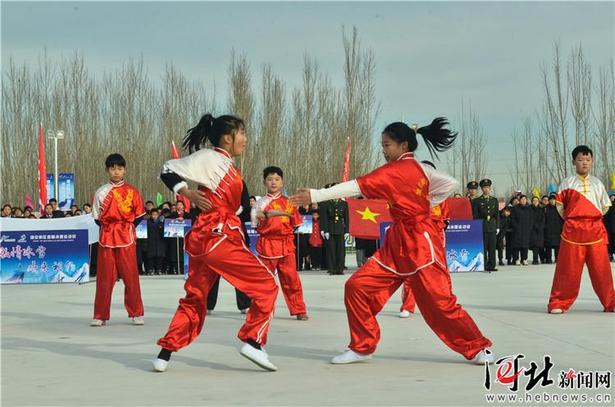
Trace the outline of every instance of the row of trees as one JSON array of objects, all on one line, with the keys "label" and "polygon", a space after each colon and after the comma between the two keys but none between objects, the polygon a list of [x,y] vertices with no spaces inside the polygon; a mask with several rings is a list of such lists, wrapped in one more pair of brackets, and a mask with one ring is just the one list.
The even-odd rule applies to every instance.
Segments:
[{"label": "row of trees", "polygon": [[611,178],[615,172],[615,72],[613,62],[596,70],[586,58],[581,45],[572,48],[565,63],[562,56],[561,45],[555,43],[552,63],[541,65],[540,74],[544,95],[542,106],[534,115],[525,119],[519,129],[513,132],[515,164],[513,168],[509,168],[513,184],[528,192],[537,187],[544,193],[551,183],[557,183],[573,172],[570,154],[575,145],[584,144],[591,146],[594,152],[595,164],[593,174],[602,179],[608,189]]},{"label": "row of trees", "polygon": [[[3,69],[2,94],[2,164],[0,171],[2,181],[0,202],[22,202],[25,193],[37,198],[37,139],[39,122],[47,129],[64,129],[66,137],[59,145],[59,168],[61,172],[75,172],[77,202],[89,202],[96,187],[106,181],[103,164],[105,156],[112,152],[121,152],[128,161],[129,180],[140,189],[146,198],[154,198],[159,191],[172,198],[158,179],[160,167],[171,155],[171,142],[180,143],[187,129],[196,123],[205,111],[216,115],[231,112],[245,119],[249,137],[248,151],[237,161],[252,192],[263,193],[261,170],[269,164],[284,168],[289,192],[302,185],[319,186],[340,179],[347,140],[353,145],[350,161],[350,177],[369,171],[376,165],[379,156],[375,147],[374,122],[380,108],[375,96],[375,64],[372,52],[362,48],[356,29],[342,35],[344,84],[337,88],[309,55],[304,56],[302,85],[290,89],[269,64],[262,66],[259,91],[255,90],[253,70],[245,56],[233,53],[228,69],[229,93],[226,103],[219,103],[214,90],[206,89],[202,82],[189,81],[173,64],[168,64],[160,81],[152,80],[141,58],[130,60],[120,68],[97,79],[88,69],[84,58],[76,53],[70,58],[53,62],[45,52],[34,66],[8,61]],[[50,173],[53,156],[51,143],[46,144],[46,157]]]},{"label": "row of trees", "polygon": [[[204,112],[219,114],[231,112],[245,119],[249,137],[249,147],[238,163],[251,192],[262,193],[261,170],[268,165],[278,165],[285,170],[288,192],[299,186],[320,186],[340,179],[347,140],[351,142],[350,177],[364,173],[378,164],[380,155],[374,124],[381,107],[375,95],[375,62],[373,52],[363,49],[354,28],[349,35],[342,33],[344,84],[336,88],[314,58],[304,55],[301,85],[290,88],[268,63],[261,67],[257,90],[254,71],[245,56],[233,53],[228,68],[228,94],[221,103],[214,89],[207,89],[202,82],[188,80],[173,64],[168,64],[160,80],[150,78],[142,58],[130,60],[117,70],[96,78],[88,69],[84,58],[76,52],[71,58],[53,61],[43,52],[35,66],[8,61],[3,68],[2,93],[2,152],[0,201],[19,203],[26,193],[36,198],[37,138],[39,121],[48,129],[64,129],[67,138],[59,144],[59,171],[76,173],[76,202],[89,202],[96,187],[106,181],[102,160],[111,152],[121,152],[128,160],[129,178],[150,200],[160,191],[169,199],[173,197],[157,179],[161,164],[170,157],[171,141],[179,144],[186,130],[197,122]],[[573,48],[564,69],[560,46],[555,44],[553,64],[540,67],[545,98],[541,109],[532,117],[528,117],[512,135],[515,161],[509,170],[513,186],[531,192],[536,186],[544,192],[552,182],[557,183],[571,172],[569,153],[574,145],[584,143],[594,146],[596,162],[595,174],[608,182],[615,165],[615,78],[613,63],[598,70],[597,78],[581,47]],[[459,115],[452,123],[460,135],[452,151],[445,155],[448,170],[463,183],[489,176],[486,147],[489,139],[470,101],[462,101]],[[46,153],[49,173],[52,153],[48,142]]]}]

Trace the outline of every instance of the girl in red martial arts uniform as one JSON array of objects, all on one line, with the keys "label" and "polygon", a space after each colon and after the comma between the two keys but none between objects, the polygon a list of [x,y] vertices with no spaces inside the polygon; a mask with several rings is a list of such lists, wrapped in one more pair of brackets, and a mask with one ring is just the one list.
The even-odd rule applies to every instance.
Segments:
[{"label": "girl in red martial arts uniform", "polygon": [[615,292],[608,252],[608,236],[602,219],[611,204],[605,188],[599,179],[589,175],[593,164],[593,152],[589,147],[580,144],[571,153],[577,174],[562,181],[556,199],[556,208],[564,219],[564,223],[548,307],[549,314],[562,314],[572,306],[579,292],[583,265],[587,264],[592,286],[603,306],[604,312],[613,312],[615,308]]},{"label": "girl in red martial arts uniform", "polygon": [[413,154],[417,147],[417,134],[421,134],[431,154],[449,149],[457,134],[443,127],[449,123],[443,118],[437,118],[428,126],[415,130],[400,122],[390,124],[383,131],[381,141],[386,164],[355,180],[342,183],[327,189],[301,189],[290,199],[297,205],[351,196],[362,195],[369,199],[384,199],[389,202],[393,223],[387,232],[384,245],[345,283],[345,302],[351,337],[348,351],[331,359],[333,364],[344,364],[367,360],[374,353],[380,337],[380,331],[376,316],[390,297],[407,278],[426,322],[444,343],[467,359],[479,364],[494,362],[494,355],[488,348],[492,342],[484,337],[472,319],[457,302],[457,298],[452,292],[451,282],[446,264],[441,225],[431,219],[430,208],[442,202],[458,184],[455,180],[419,163]]},{"label": "girl in red martial arts uniform", "polygon": [[[416,302],[411,289],[410,279],[405,279],[402,288],[402,303],[399,316],[401,318],[408,318],[412,313],[413,315],[416,306]],[[449,213],[446,201],[445,201],[435,206],[430,209],[432,220],[439,224],[442,231],[441,235],[442,241],[442,245],[445,246],[445,231],[448,225],[449,219]],[[420,164],[431,166],[435,171],[436,167],[432,162],[424,159]]]},{"label": "girl in red martial arts uniform", "polygon": [[[273,317],[278,288],[273,275],[261,261],[251,253],[245,242],[239,217],[243,184],[239,170],[233,165],[233,157],[238,156],[244,151],[247,141],[244,123],[241,119],[229,115],[216,118],[206,113],[196,126],[188,131],[183,144],[190,152],[197,151],[183,158],[167,161],[162,168],[161,179],[170,189],[196,203],[203,211],[199,214],[185,240],[185,249],[189,256],[189,276],[185,286],[186,296],[182,299],[165,336],[157,342],[162,348],[154,364],[154,369],[161,372],[166,370],[171,354],[186,346],[196,339],[203,327],[206,314],[208,292],[219,275],[248,296],[252,301],[246,320],[237,337],[244,343],[240,351],[242,355],[266,370],[274,371],[278,368],[270,362],[268,355],[263,348],[266,342],[269,325]],[[189,189],[186,180],[198,184],[198,190]],[[214,148],[200,149],[208,140]]]}]

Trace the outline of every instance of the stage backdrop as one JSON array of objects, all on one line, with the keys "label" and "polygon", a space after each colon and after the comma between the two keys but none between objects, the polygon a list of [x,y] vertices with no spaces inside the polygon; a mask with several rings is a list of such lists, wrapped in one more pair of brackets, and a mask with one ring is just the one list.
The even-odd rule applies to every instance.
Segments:
[{"label": "stage backdrop", "polygon": [[18,231],[2,231],[0,241],[0,282],[4,284],[85,282],[89,281],[88,230],[40,230]]},{"label": "stage backdrop", "polygon": [[[451,221],[445,233],[446,239],[446,255],[448,268],[450,272],[480,271],[484,271],[484,256],[482,232],[482,220],[469,220],[465,221]],[[380,244],[384,245],[385,235],[386,231],[391,223],[389,222],[384,222],[380,224]]]}]

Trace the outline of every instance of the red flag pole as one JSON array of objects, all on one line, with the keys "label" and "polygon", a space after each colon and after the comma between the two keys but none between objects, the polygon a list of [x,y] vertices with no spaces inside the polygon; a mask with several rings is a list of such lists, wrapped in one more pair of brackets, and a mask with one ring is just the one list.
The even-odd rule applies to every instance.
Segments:
[{"label": "red flag pole", "polygon": [[44,147],[44,142],[43,127],[41,122],[39,128],[38,167],[38,175],[39,203],[41,214],[44,212],[44,208],[47,202],[46,167]]},{"label": "red flag pole", "polygon": [[345,182],[349,180],[349,174],[350,158],[351,144],[350,137],[348,137],[347,140],[347,146],[346,150],[344,163],[342,175],[342,182]]}]

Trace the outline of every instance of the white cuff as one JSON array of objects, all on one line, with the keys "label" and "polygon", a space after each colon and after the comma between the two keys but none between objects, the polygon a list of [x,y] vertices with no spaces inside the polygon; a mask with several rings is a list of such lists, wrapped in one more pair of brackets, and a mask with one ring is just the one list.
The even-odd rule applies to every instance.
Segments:
[{"label": "white cuff", "polygon": [[312,203],[326,201],[334,199],[339,199],[347,197],[351,197],[360,195],[361,193],[359,186],[356,180],[353,180],[345,182],[333,186],[329,188],[317,189],[310,189],[311,199]]},{"label": "white cuff", "polygon": [[186,187],[187,189],[188,185],[187,182],[183,181],[173,186],[173,189],[174,193],[179,195],[179,192],[178,192],[181,188]]}]

